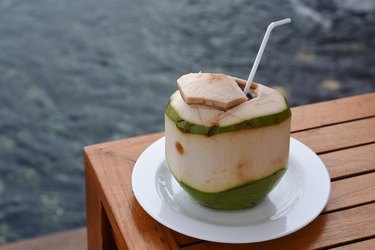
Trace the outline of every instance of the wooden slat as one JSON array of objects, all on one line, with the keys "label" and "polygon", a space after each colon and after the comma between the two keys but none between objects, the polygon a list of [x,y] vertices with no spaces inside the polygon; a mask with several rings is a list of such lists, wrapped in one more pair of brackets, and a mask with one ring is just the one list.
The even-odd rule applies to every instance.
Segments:
[{"label": "wooden slat", "polygon": [[375,93],[371,93],[345,98],[297,107],[292,107],[292,131],[296,131],[319,127],[322,126],[350,121],[367,117],[375,116]]},{"label": "wooden slat", "polygon": [[330,197],[327,205],[324,212],[328,212],[334,210],[341,209],[375,201],[375,173],[369,173],[371,174],[362,175],[354,177],[333,182],[332,184]]},{"label": "wooden slat", "polygon": [[375,170],[375,143],[366,145],[343,150],[328,153],[319,155],[320,157],[327,167],[331,178],[333,180],[359,174],[364,173]]},{"label": "wooden slat", "polygon": [[102,153],[110,154],[133,162],[134,164],[141,154],[147,147],[158,139],[165,135],[163,131],[156,133],[124,139],[108,142],[99,144],[91,145],[84,149],[94,151],[92,150],[98,151]]},{"label": "wooden slat", "polygon": [[[96,185],[99,196],[106,211],[111,211],[107,213],[112,228],[113,234],[119,249],[178,249],[178,246],[170,230],[166,228],[150,217],[140,206],[133,195],[130,178],[134,162],[125,158],[114,155],[105,151],[103,145],[98,149],[95,147],[85,148],[85,156],[90,164],[86,164],[87,173]],[[107,144],[106,149],[111,148]],[[95,164],[95,169],[91,166]]]},{"label": "wooden slat", "polygon": [[[102,198],[103,194],[102,190],[98,182],[90,160],[86,154],[84,154],[85,169],[86,185],[86,201],[87,221],[88,243],[88,249],[92,250],[101,249],[106,249],[107,246],[113,245],[113,234],[109,229],[117,225],[109,225],[109,215],[112,219],[112,214],[106,212],[103,203],[106,203],[106,200]],[[122,246],[122,249],[127,249],[124,241],[120,239],[117,243],[116,241],[117,246]]]},{"label": "wooden slat", "polygon": [[346,245],[335,248],[333,249],[338,250],[374,250],[375,248],[375,238],[373,238],[371,239],[362,241],[353,243],[351,244]]},{"label": "wooden slat", "polygon": [[292,134],[292,137],[296,138],[304,143],[317,153],[321,153],[345,148],[375,142],[375,117],[370,119],[361,120],[325,127],[313,129]]},{"label": "wooden slat", "polygon": [[0,246],[0,250],[51,250],[49,249],[58,250],[88,250],[86,238],[86,228],[81,228],[72,230],[44,236],[39,237],[31,239],[24,240]]},{"label": "wooden slat", "polygon": [[268,249],[309,249],[333,247],[339,244],[350,243],[348,242],[369,238],[375,236],[375,203],[366,205],[346,210],[336,212],[320,216],[306,227],[290,235],[274,240],[259,243],[245,244],[222,244],[209,242],[205,242],[188,246],[182,249],[189,250],[195,250],[204,249],[209,250],[213,249],[222,250],[231,249],[235,250]]},{"label": "wooden slat", "polygon": [[96,188],[91,179],[87,174],[86,177],[86,205],[87,221],[88,243],[88,248],[93,250],[97,250],[102,249],[105,244],[110,241],[111,237],[108,232],[104,231],[107,227],[106,222],[103,216],[104,213],[102,205],[97,194]]}]

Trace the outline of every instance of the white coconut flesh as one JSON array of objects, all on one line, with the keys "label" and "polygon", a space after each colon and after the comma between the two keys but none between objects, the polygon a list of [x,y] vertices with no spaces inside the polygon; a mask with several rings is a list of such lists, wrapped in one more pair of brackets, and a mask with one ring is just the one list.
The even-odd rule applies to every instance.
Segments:
[{"label": "white coconut flesh", "polygon": [[166,116],[166,158],[171,171],[176,179],[197,190],[203,192],[220,192],[258,180],[269,176],[281,169],[286,167],[289,149],[289,139],[290,119],[286,120],[280,124],[262,128],[248,129],[227,133],[223,133],[209,137],[202,135],[193,134],[181,132],[175,125],[173,121]]},{"label": "white coconut flesh", "polygon": [[[288,158],[290,134],[290,110],[283,96],[276,91],[258,83],[254,91],[255,98],[246,101],[226,111],[212,108],[190,105],[185,102],[179,91],[175,92],[171,97],[166,111],[165,120],[166,157],[169,168],[177,180],[201,192],[214,193],[225,191],[237,187],[265,178],[286,167]],[[223,127],[230,128],[245,121],[255,121],[265,119],[270,122],[274,118],[282,116],[282,120],[273,124],[218,133],[211,136],[199,131],[214,126],[219,130]],[[176,125],[176,120],[171,119],[171,112],[178,116],[178,121],[184,121],[187,127],[185,131]],[[189,131],[192,126],[196,130]]]}]

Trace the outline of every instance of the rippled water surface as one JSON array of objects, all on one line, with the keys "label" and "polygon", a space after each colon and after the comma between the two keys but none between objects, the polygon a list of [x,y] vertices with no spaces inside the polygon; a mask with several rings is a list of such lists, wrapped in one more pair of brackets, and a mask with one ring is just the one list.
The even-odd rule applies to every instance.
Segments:
[{"label": "rippled water surface", "polygon": [[82,149],[84,145],[163,130],[163,110],[169,96],[176,88],[176,79],[183,74],[196,71],[225,73],[243,78],[247,77],[268,23],[290,16],[294,22],[273,31],[254,81],[274,87],[283,92],[292,106],[375,91],[375,2],[370,0],[356,1],[352,0],[310,1],[295,0],[281,1],[211,0],[207,1],[83,0],[2,0],[0,4],[0,243],[7,242],[85,225],[84,176]]}]

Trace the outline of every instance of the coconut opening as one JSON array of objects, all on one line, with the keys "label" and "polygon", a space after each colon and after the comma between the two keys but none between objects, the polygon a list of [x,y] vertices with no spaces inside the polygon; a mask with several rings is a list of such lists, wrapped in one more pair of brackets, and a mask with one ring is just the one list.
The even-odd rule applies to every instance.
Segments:
[{"label": "coconut opening", "polygon": [[[247,96],[248,100],[250,100],[254,98],[258,97],[258,92],[257,87],[258,89],[258,84],[253,82],[252,82],[250,86],[249,92],[248,92]],[[234,77],[232,77],[238,85],[242,91],[243,91],[246,85],[246,81],[242,79]]]}]

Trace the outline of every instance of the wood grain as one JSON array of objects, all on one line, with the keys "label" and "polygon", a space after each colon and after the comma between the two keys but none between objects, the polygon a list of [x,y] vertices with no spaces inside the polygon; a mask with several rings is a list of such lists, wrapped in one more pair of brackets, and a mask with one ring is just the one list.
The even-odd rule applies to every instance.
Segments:
[{"label": "wood grain", "polygon": [[3,245],[0,245],[0,250],[86,250],[88,249],[86,236],[87,232],[86,233],[86,228],[81,228],[79,229],[75,229],[67,231],[56,233],[35,238],[23,240]]},{"label": "wood grain", "polygon": [[375,117],[363,120],[359,120],[336,125],[308,130],[300,132],[293,133],[291,136],[301,141],[308,146],[317,153],[322,153],[337,150],[343,149],[356,146],[370,143],[375,142]]},{"label": "wood grain", "polygon": [[209,242],[205,242],[188,246],[184,248],[185,250],[212,249],[222,250],[229,249],[237,250],[268,249],[305,249],[328,248],[341,244],[348,243],[354,240],[363,239],[375,236],[375,207],[375,203],[366,205],[325,215],[320,216],[306,227],[292,234],[276,240],[273,240],[260,243],[244,244],[222,244]]},{"label": "wood grain", "polygon": [[327,167],[331,178],[333,180],[350,177],[351,176],[361,174],[372,171],[375,171],[375,143],[366,145],[332,152],[320,155],[320,157]]},{"label": "wood grain", "polygon": [[205,241],[198,239],[185,235],[182,234],[177,232],[173,231],[173,234],[177,241],[180,247],[182,248],[188,245],[195,244]]},{"label": "wood grain", "polygon": [[85,148],[88,152],[92,150],[122,158],[131,162],[135,163],[143,151],[152,143],[163,136],[164,136],[164,131],[156,133],[124,139],[89,146]]},{"label": "wood grain", "polygon": [[103,231],[104,228],[106,228],[105,222],[103,219],[103,209],[99,198],[96,194],[96,189],[91,179],[87,174],[86,176],[86,196],[87,218],[87,222],[88,244],[88,249],[96,250],[103,249],[104,242],[108,241],[105,237],[109,238],[108,233]]},{"label": "wood grain", "polygon": [[293,132],[334,124],[375,116],[375,93],[370,93],[351,97],[343,98],[335,100],[311,104],[292,108],[292,127],[291,129]]},{"label": "wood grain", "polygon": [[375,173],[369,173],[371,174],[362,175],[351,178],[336,181],[332,183],[331,192],[330,196],[329,201],[324,211],[325,212],[341,209],[371,202],[375,202]]},{"label": "wood grain", "polygon": [[375,238],[373,238],[371,239],[362,241],[353,243],[351,244],[346,245],[335,248],[333,249],[338,250],[374,250],[375,248]]}]

